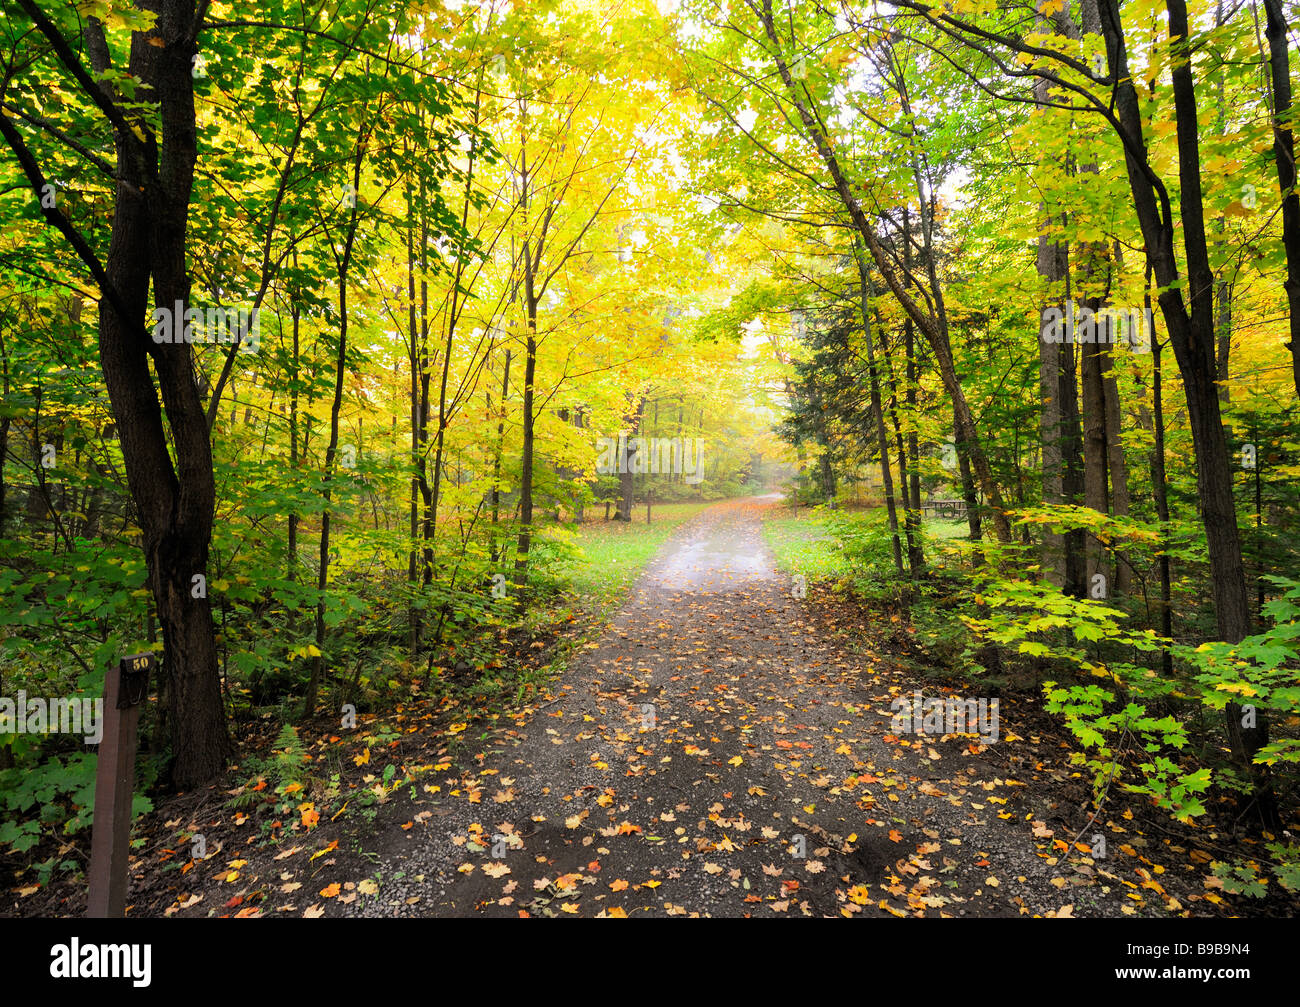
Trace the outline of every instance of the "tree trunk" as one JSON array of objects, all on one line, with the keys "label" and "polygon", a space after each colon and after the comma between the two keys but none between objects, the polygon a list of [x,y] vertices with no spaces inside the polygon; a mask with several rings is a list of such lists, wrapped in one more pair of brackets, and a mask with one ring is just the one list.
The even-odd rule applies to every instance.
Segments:
[{"label": "tree trunk", "polygon": [[1300,395],[1300,195],[1296,190],[1297,175],[1291,118],[1292,94],[1289,72],[1288,29],[1282,0],[1264,0],[1273,107],[1275,165],[1282,202],[1283,243],[1286,254],[1287,276],[1284,287],[1287,296],[1290,338],[1286,345],[1292,356],[1293,382],[1297,395]]},{"label": "tree trunk", "polygon": [[[1128,68],[1126,45],[1117,0],[1103,0],[1102,21],[1114,86],[1114,107],[1125,136],[1125,156],[1130,186],[1148,260],[1161,293],[1158,298],[1184,385],[1197,468],[1197,483],[1211,568],[1211,584],[1219,636],[1228,643],[1238,643],[1250,629],[1249,600],[1232,489],[1232,469],[1223,429],[1216,384],[1213,280],[1206,241],[1195,83],[1189,59],[1175,60],[1170,71],[1174,100],[1178,155],[1180,215],[1186,259],[1186,277],[1180,276],[1174,250],[1174,220],[1167,193],[1155,185],[1142,130],[1142,108]],[[1227,735],[1238,767],[1253,776],[1256,802],[1265,826],[1275,827],[1279,817],[1266,768],[1253,765],[1253,754],[1267,743],[1268,725],[1265,711],[1258,711],[1255,728],[1243,727],[1240,705],[1229,703],[1225,711]],[[1188,43],[1188,18],[1185,0],[1167,0],[1169,38],[1179,49]],[[1182,287],[1189,291],[1190,302],[1184,302]]]},{"label": "tree trunk", "polygon": [[[1172,639],[1171,571],[1169,553],[1168,530],[1169,515],[1165,452],[1165,426],[1163,408],[1161,353],[1163,346],[1152,331],[1151,340],[1153,360],[1153,402],[1154,440],[1152,458],[1152,484],[1158,519],[1161,523],[1161,536],[1159,565],[1161,586],[1160,617],[1161,635],[1167,639]],[[1165,681],[1172,681],[1173,671],[1171,650],[1166,646],[1162,652],[1162,673]],[[1150,273],[1148,269],[1148,285],[1144,297],[1146,308],[1150,309],[1150,294],[1149,289]]]},{"label": "tree trunk", "polygon": [[[337,253],[337,274],[339,286],[339,335],[336,358],[335,381],[330,413],[330,436],[326,451],[322,487],[323,504],[321,518],[315,625],[315,644],[319,654],[314,658],[303,706],[303,718],[314,715],[325,668],[325,618],[332,508],[332,491],[339,437],[340,416],[345,378],[349,319],[348,298],[348,282],[352,253],[359,223],[359,198],[351,206],[346,237],[341,253]],[[364,158],[366,130],[363,124],[359,132],[352,165],[352,191],[360,193],[361,167]]]},{"label": "tree trunk", "polygon": [[[1101,370],[1102,346],[1095,342],[1080,344],[1082,397],[1084,481],[1084,506],[1103,515],[1108,514],[1108,469],[1107,465],[1105,399]],[[1100,597],[1109,597],[1110,579],[1106,567],[1104,546],[1095,534],[1088,533],[1085,552],[1086,568],[1085,574],[1090,596],[1097,596],[1098,575],[1106,578]],[[1101,307],[1101,299],[1091,299],[1086,303],[1095,311]]]},{"label": "tree trunk", "polygon": [[509,380],[512,351],[507,347],[505,357],[501,389],[501,404],[499,409],[496,436],[496,443],[493,459],[493,476],[491,492],[491,522],[493,526],[490,558],[493,566],[500,560],[500,545],[495,527],[499,524],[501,466],[504,444],[504,432],[507,400],[509,392]]},{"label": "tree trunk", "polygon": [[[1104,405],[1107,464],[1110,480],[1110,498],[1113,516],[1126,517],[1130,514],[1131,502],[1128,480],[1128,471],[1121,432],[1122,418],[1117,382],[1113,367],[1113,351],[1107,351],[1100,360]],[[1115,574],[1114,591],[1121,596],[1130,592],[1133,571],[1125,556],[1116,554],[1114,568]]]},{"label": "tree trunk", "polygon": [[861,291],[861,308],[864,336],[867,351],[869,390],[873,417],[882,473],[888,520],[891,534],[894,563],[898,575],[903,575],[903,561],[894,491],[893,477],[889,457],[889,448],[876,364],[870,313],[870,297],[874,295],[868,270],[856,242],[854,251],[860,277]]},{"label": "tree trunk", "polygon": [[645,400],[643,396],[638,396],[636,412],[632,418],[631,430],[627,438],[621,438],[621,446],[626,448],[619,452],[619,473],[620,495],[615,520],[631,522],[634,499],[636,471],[647,464],[641,457],[633,440],[641,431]]},{"label": "tree trunk", "polygon": [[[223,772],[230,745],[221,693],[213,624],[205,585],[215,500],[211,447],[189,342],[156,343],[142,330],[152,274],[156,307],[172,316],[173,332],[182,332],[191,287],[186,268],[186,227],[196,159],[196,133],[191,59],[199,26],[193,1],[170,0],[157,6],[158,18],[153,33],[164,45],[151,45],[143,32],[132,35],[128,70],[159,105],[160,134],[157,147],[141,142],[128,127],[115,133],[119,172],[111,237],[102,277],[107,286],[99,311],[99,348],[105,382],[118,428],[128,482],[141,528],[150,586],[163,632],[163,662],[174,758],[171,774],[175,785],[188,788],[210,781]],[[99,21],[89,20],[85,42],[96,72],[109,69],[108,48]],[[163,406],[177,457],[174,469],[162,417]],[[158,381],[161,405],[148,367],[151,355]]]},{"label": "tree trunk", "polygon": [[[1042,497],[1044,503],[1060,505],[1066,502],[1064,456],[1062,445],[1065,415],[1062,399],[1061,343],[1046,339],[1039,331],[1040,426]],[[1045,232],[1038,238],[1037,271],[1048,287],[1049,293],[1044,308],[1055,305],[1057,312],[1064,312],[1059,293],[1066,277],[1067,249],[1063,242],[1051,241]],[[1047,530],[1043,537],[1043,569],[1048,580],[1063,588],[1067,581],[1065,535]],[[1035,96],[1045,101],[1047,86],[1045,80],[1035,84]],[[1050,218],[1046,218],[1044,227],[1050,226]]]},{"label": "tree trunk", "polygon": [[[298,444],[299,391],[298,384],[300,372],[300,310],[294,302],[290,307],[292,321],[291,394],[289,424],[290,456],[290,470],[295,479],[299,465]],[[296,582],[298,550],[298,531],[300,517],[295,507],[288,516],[287,541],[287,581]]]},{"label": "tree trunk", "polygon": [[534,385],[536,370],[537,347],[536,338],[536,308],[531,289],[531,272],[528,276],[528,327],[524,378],[522,467],[520,493],[520,526],[515,563],[515,583],[520,589],[525,586],[527,578],[527,566],[531,541],[533,505],[534,423]]},{"label": "tree trunk", "polygon": [[909,556],[909,562],[912,569],[919,572],[924,566],[924,549],[921,536],[921,496],[919,454],[919,438],[916,419],[917,411],[917,378],[915,362],[913,322],[909,317],[904,324],[906,362],[906,399],[909,418],[908,445],[907,445],[911,486],[911,500],[908,521],[915,553]]}]

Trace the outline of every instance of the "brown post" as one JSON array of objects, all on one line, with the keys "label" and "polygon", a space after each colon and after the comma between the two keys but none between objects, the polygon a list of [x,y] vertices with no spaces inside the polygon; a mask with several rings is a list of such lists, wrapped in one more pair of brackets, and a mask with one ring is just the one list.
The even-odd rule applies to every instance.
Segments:
[{"label": "brown post", "polygon": [[140,706],[147,694],[149,673],[154,663],[154,654],[148,653],[124,657],[117,667],[110,667],[105,676],[103,732],[98,755],[88,899],[86,914],[87,918],[123,918],[125,911],[128,877],[128,859]]},{"label": "brown post", "polygon": [[647,489],[646,507],[647,517],[647,525],[649,526],[651,522],[651,508],[653,493],[652,489]]}]

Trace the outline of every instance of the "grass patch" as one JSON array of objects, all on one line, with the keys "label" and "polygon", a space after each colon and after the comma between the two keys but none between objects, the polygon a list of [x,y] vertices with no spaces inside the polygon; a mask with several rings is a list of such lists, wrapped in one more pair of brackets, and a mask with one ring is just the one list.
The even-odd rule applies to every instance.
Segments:
[{"label": "grass patch", "polygon": [[650,525],[646,524],[644,506],[633,508],[633,522],[605,521],[601,516],[583,523],[570,533],[578,552],[574,559],[564,564],[563,571],[569,582],[569,590],[583,600],[584,604],[600,615],[621,601],[635,580],[673,532],[685,522],[710,506],[712,502],[656,504],[652,509]]},{"label": "grass patch", "polygon": [[802,574],[811,580],[838,579],[849,575],[852,566],[841,542],[829,530],[824,509],[801,508],[797,514],[787,508],[767,514],[762,526],[764,540],[774,556],[776,565],[781,572]]}]

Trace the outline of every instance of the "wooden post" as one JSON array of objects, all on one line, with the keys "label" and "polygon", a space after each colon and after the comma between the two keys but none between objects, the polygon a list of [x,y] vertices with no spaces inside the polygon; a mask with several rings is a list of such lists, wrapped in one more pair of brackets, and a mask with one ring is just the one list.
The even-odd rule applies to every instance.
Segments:
[{"label": "wooden post", "polygon": [[147,695],[149,673],[155,661],[152,652],[124,657],[117,667],[108,669],[105,680],[103,720],[103,733],[98,754],[88,898],[86,914],[87,918],[123,918],[125,911],[128,877],[128,859],[140,705]]},{"label": "wooden post", "polygon": [[647,489],[646,505],[647,521],[647,525],[649,526],[651,522],[651,508],[653,493],[652,489]]}]

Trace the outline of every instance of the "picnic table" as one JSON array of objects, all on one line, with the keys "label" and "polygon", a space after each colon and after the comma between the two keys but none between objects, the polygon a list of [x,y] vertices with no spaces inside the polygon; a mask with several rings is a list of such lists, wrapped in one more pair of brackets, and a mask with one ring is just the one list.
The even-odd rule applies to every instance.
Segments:
[{"label": "picnic table", "polygon": [[937,517],[960,518],[965,517],[967,511],[965,499],[929,499],[922,502],[922,512],[933,512]]}]

